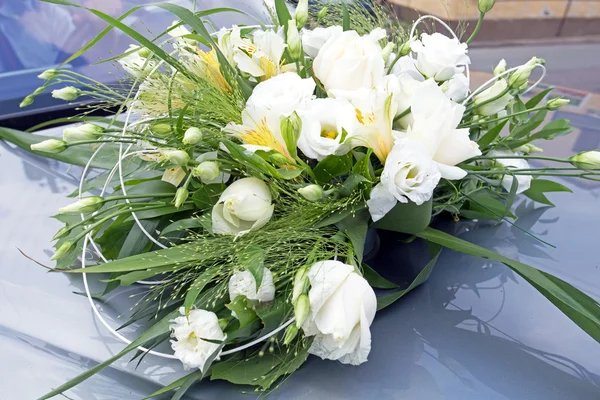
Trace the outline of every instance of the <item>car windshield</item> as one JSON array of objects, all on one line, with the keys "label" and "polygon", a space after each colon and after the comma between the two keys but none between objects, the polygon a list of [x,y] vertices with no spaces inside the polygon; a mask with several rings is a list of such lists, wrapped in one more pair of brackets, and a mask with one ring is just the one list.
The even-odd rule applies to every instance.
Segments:
[{"label": "car windshield", "polygon": [[[54,99],[48,93],[36,97],[35,103],[25,109],[20,109],[19,104],[25,96],[32,93],[42,82],[36,77],[46,69],[56,67],[73,55],[107,26],[106,22],[84,8],[70,7],[47,3],[37,0],[0,0],[0,120],[22,113],[37,113],[54,108],[65,107],[65,103]],[[125,51],[134,40],[118,29],[113,29],[91,49],[63,66],[104,83],[114,82],[120,78],[111,63],[92,65]],[[234,0],[174,0],[169,3],[181,5],[189,9],[203,10],[218,7],[233,7],[242,13],[226,12],[207,16],[215,28],[226,25],[256,23],[248,14],[255,15],[262,5],[262,0],[247,0],[242,3]],[[122,22],[149,38],[154,38],[166,29],[176,17],[172,14],[156,6],[147,6],[125,17]],[[153,3],[153,0],[71,0],[76,4],[98,10],[115,18],[120,16],[133,7]]]}]

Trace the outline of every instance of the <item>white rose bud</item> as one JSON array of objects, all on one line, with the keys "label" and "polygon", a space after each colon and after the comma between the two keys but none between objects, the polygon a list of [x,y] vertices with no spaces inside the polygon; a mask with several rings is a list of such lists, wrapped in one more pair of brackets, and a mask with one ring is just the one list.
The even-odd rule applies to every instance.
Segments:
[{"label": "white rose bud", "polygon": [[480,12],[484,14],[490,11],[493,7],[495,3],[495,0],[479,0],[478,3],[478,8]]},{"label": "white rose bud", "polygon": [[50,153],[59,153],[67,149],[67,144],[65,141],[57,139],[48,139],[30,146],[31,150],[36,151]]},{"label": "white rose bud", "polygon": [[559,98],[555,98],[549,100],[546,105],[549,110],[553,111],[557,110],[566,105],[570,103],[570,99]]},{"label": "white rose bud", "polygon": [[190,127],[185,131],[183,139],[183,143],[187,145],[194,145],[198,143],[202,140],[203,135],[200,129],[196,127]]},{"label": "white rose bud", "polygon": [[497,65],[494,69],[493,72],[494,76],[497,76],[505,72],[507,64],[505,59],[502,59]]},{"label": "white rose bud", "polygon": [[308,18],[308,0],[299,0],[294,16],[294,18],[296,25],[298,29],[302,28],[307,22]]},{"label": "white rose bud", "polygon": [[66,101],[71,101],[75,100],[79,97],[81,93],[80,89],[74,87],[68,86],[70,87],[64,87],[64,88],[52,91],[52,97],[55,98]]},{"label": "white rose bud", "polygon": [[309,269],[308,276],[311,286],[308,296],[310,303],[310,313],[302,325],[305,335],[314,337],[309,352],[324,359],[337,360],[345,364],[359,365],[367,360],[371,346],[370,326],[374,318],[377,306],[377,301],[374,291],[365,279],[354,271],[353,267],[338,261],[329,260],[316,263]]},{"label": "white rose bud", "polygon": [[162,153],[166,161],[176,165],[183,166],[187,165],[189,161],[189,157],[188,153],[182,150],[163,150]]},{"label": "white rose bud", "polygon": [[310,312],[310,302],[309,297],[305,294],[301,294],[297,299],[294,305],[294,309],[296,321],[295,322],[297,327],[301,327],[304,322],[308,316]]},{"label": "white rose bud", "polygon": [[29,95],[25,97],[20,104],[19,107],[22,108],[26,107],[30,105],[34,102],[34,96],[30,95]]},{"label": "white rose bud", "polygon": [[90,213],[99,210],[103,206],[104,202],[103,198],[98,196],[89,196],[81,199],[74,203],[68,205],[59,209],[59,214],[67,214],[86,213]]},{"label": "white rose bud", "polygon": [[305,199],[309,201],[314,202],[321,200],[323,196],[323,191],[321,187],[316,184],[312,184],[299,189],[298,190],[298,191]]},{"label": "white rose bud", "polygon": [[184,187],[181,187],[177,189],[174,201],[174,205],[176,208],[180,208],[187,199],[189,195],[189,193],[188,189]]},{"label": "white rose bud", "polygon": [[[500,111],[504,110],[513,97],[508,91],[508,86],[504,78],[497,81],[490,87],[478,94],[474,97],[475,113],[484,116],[490,116],[498,114]],[[502,94],[503,92],[504,94],[495,100],[491,101],[490,100]],[[477,105],[482,104],[481,107]]]},{"label": "white rose bud", "polygon": [[399,53],[401,57],[408,55],[411,51],[411,47],[413,42],[414,42],[414,39],[410,39],[408,40],[402,44],[399,50]]},{"label": "white rose bud", "polygon": [[295,337],[296,337],[299,330],[296,324],[290,324],[286,330],[284,337],[284,345],[289,345]]},{"label": "white rose bud", "polygon": [[[221,341],[226,338],[222,330],[217,316],[213,312],[197,309],[192,309],[188,314],[175,318],[170,326],[174,340],[171,340],[171,346],[174,351],[174,355],[183,363],[184,369],[200,369],[200,371],[205,372],[206,363],[210,356],[219,348],[219,344],[211,341]],[[217,355],[216,360],[220,359]]]},{"label": "white rose bud", "polygon": [[293,60],[300,60],[303,55],[302,44],[300,36],[297,28],[291,19],[288,23],[287,36],[287,44],[289,53]]},{"label": "white rose bud", "polygon": [[212,210],[212,222],[213,232],[217,234],[231,234],[239,236],[260,228],[266,224],[272,216],[274,209],[272,202],[272,197],[268,187],[264,182],[256,178],[251,177],[239,179],[227,187]]},{"label": "white rose bud", "polygon": [[382,56],[383,58],[385,63],[387,64],[391,54],[394,48],[395,44],[391,42],[389,42],[382,50]]},{"label": "white rose bud", "polygon": [[589,151],[585,152],[582,152],[575,155],[570,158],[571,163],[576,167],[582,169],[596,169],[600,168],[600,151]]},{"label": "white rose bud", "polygon": [[527,85],[531,72],[534,70],[537,64],[544,64],[544,60],[534,57],[529,61],[520,67],[514,72],[510,76],[508,80],[508,85],[513,89],[517,89],[521,90],[522,87]]},{"label": "white rose bud", "polygon": [[295,303],[298,298],[301,294],[305,292],[308,287],[309,282],[307,277],[308,269],[305,267],[301,267],[296,273],[294,279],[293,286],[292,299],[292,303]]},{"label": "white rose bud", "polygon": [[193,176],[200,178],[205,184],[215,180],[220,176],[220,171],[219,166],[216,162],[212,161],[205,161],[200,163],[200,164],[193,168],[192,172]]},{"label": "white rose bud", "polygon": [[169,134],[172,132],[172,128],[170,124],[166,123],[158,123],[153,125],[152,124],[151,130],[155,133],[161,136],[164,136]]},{"label": "white rose bud", "polygon": [[103,133],[103,128],[97,125],[87,123],[79,126],[66,128],[63,131],[63,139],[67,142],[95,140],[97,136]]},{"label": "white rose bud", "polygon": [[39,79],[46,80],[51,80],[55,78],[55,77],[59,75],[59,71],[55,69],[50,69],[46,70],[39,75],[38,76]]},{"label": "white rose bud", "polygon": [[275,296],[275,287],[273,281],[273,277],[271,272],[268,268],[264,268],[263,275],[260,287],[257,290],[256,285],[256,281],[252,273],[246,270],[234,273],[231,277],[228,284],[228,289],[230,301],[233,302],[237,296],[245,296],[247,299],[262,302],[269,302],[273,300]]}]

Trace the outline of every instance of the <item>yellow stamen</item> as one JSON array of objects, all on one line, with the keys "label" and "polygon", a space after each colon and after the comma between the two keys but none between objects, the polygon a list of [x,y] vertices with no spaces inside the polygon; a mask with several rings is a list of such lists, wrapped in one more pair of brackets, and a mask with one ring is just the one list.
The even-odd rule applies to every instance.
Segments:
[{"label": "yellow stamen", "polygon": [[335,131],[329,131],[323,130],[320,136],[326,138],[330,139],[334,139],[337,137],[338,133]]},{"label": "yellow stamen", "polygon": [[206,52],[198,50],[198,53],[206,67],[206,72],[210,79],[218,86],[225,90],[230,91],[231,87],[227,81],[222,74],[220,69],[220,65],[214,49],[210,51]]},{"label": "yellow stamen", "polygon": [[285,146],[281,142],[276,139],[267,124],[266,119],[262,119],[255,129],[248,129],[240,135],[240,139],[246,144],[248,144],[267,147],[276,150],[290,159],[292,159]]},{"label": "yellow stamen", "polygon": [[278,74],[278,70],[279,70],[276,64],[266,56],[264,56],[259,58],[260,66],[261,70],[263,71],[265,75],[261,78],[264,80],[270,79],[272,77]]},{"label": "yellow stamen", "polygon": [[374,114],[370,114],[366,115],[363,114],[362,111],[355,107],[356,117],[360,124],[364,125],[362,126],[367,126],[375,122],[375,118]]}]

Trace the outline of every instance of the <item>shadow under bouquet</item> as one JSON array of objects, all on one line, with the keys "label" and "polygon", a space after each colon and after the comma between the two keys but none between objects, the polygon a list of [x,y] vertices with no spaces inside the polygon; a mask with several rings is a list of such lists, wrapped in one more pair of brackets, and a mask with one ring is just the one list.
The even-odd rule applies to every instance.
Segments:
[{"label": "shadow under bouquet", "polygon": [[[71,119],[84,124],[66,128],[62,140],[2,128],[0,137],[38,154],[85,167],[75,202],[61,209],[56,217],[66,224],[56,235],[55,270],[73,274],[109,274],[105,295],[120,286],[145,285],[145,296],[134,305],[128,324],[148,320],[151,326],[116,355],[42,397],[59,395],[130,352],[179,359],[190,374],[151,395],[156,396],[175,390],[178,399],[193,383],[209,377],[269,390],[301,366],[310,354],[356,366],[367,361],[371,346],[370,326],[377,313],[425,281],[443,247],[504,263],[531,284],[592,337],[600,341],[600,309],[596,301],[561,279],[430,227],[431,217],[444,213],[458,219],[493,219],[516,225],[511,209],[517,194],[548,205],[545,193],[570,190],[545,176],[577,176],[584,179],[598,180],[600,153],[593,150],[565,159],[538,156],[536,144],[572,131],[566,119],[545,123],[546,115],[569,102],[543,90],[525,102],[520,98],[535,86],[529,83],[531,73],[545,72],[544,61],[534,57],[528,63],[508,69],[502,60],[487,83],[471,90],[467,48],[494,2],[480,0],[481,17],[474,33],[464,41],[436,17],[424,16],[406,30],[380,6],[342,3],[310,4],[302,0],[292,14],[282,0],[266,8],[273,21],[252,26],[232,26],[217,30],[203,19],[214,13],[239,11],[223,8],[196,12],[168,2],[156,4],[179,19],[153,40],[100,11],[89,9],[109,25],[73,58],[83,54],[112,29],[118,29],[140,43],[114,59],[129,76],[121,87],[105,85],[60,68],[41,73],[45,85],[22,102],[25,107],[47,88],[59,84],[52,96],[71,102],[84,95],[93,98],[97,107],[117,106],[119,110],[111,119],[84,115]],[[362,261],[367,233],[370,227],[400,232],[427,240],[432,259],[410,285],[401,288],[386,280]],[[418,30],[428,18],[449,31],[428,33]],[[534,168],[527,163],[530,158],[556,162],[553,168]],[[160,353],[154,347],[170,340],[173,353]],[[90,251],[98,257],[96,265],[86,265]],[[51,0],[60,5],[81,7],[63,0]]]}]

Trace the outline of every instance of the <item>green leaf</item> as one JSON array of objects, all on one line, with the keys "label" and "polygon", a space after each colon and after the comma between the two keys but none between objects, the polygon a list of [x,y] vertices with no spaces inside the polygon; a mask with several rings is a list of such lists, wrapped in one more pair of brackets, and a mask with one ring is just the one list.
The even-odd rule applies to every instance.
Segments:
[{"label": "green leaf", "polygon": [[161,267],[169,265],[179,265],[183,263],[194,262],[199,262],[210,257],[212,255],[200,253],[194,245],[179,245],[179,246],[136,255],[99,265],[88,267],[84,269],[72,269],[64,272],[79,273],[95,273],[118,272],[126,272]]},{"label": "green leaf", "polygon": [[490,129],[487,133],[478,140],[478,144],[481,149],[485,148],[491,144],[499,135],[508,122],[508,120],[506,120]]},{"label": "green leaf", "polygon": [[435,245],[430,247],[430,253],[432,254],[432,258],[429,262],[406,289],[400,290],[377,297],[377,311],[378,311],[390,305],[411,291],[425,282],[429,277],[433,269],[436,264],[442,249],[442,246]]},{"label": "green leaf", "polygon": [[421,231],[427,227],[431,221],[432,209],[432,199],[420,205],[416,205],[414,202],[402,203],[398,202],[392,210],[381,219],[372,225],[374,228],[410,234],[414,234]]},{"label": "green leaf", "polygon": [[294,306],[288,301],[286,296],[277,296],[273,302],[268,302],[266,303],[260,302],[254,305],[253,308],[257,315],[261,320],[263,324],[263,327],[259,335],[263,335],[273,331],[284,323],[289,319]]},{"label": "green leaf", "polygon": [[265,255],[264,251],[260,246],[254,245],[250,245],[238,251],[236,255],[240,264],[248,271],[251,273],[255,280],[256,284],[256,290],[257,292],[262,282],[264,271],[264,261]]},{"label": "green leaf", "polygon": [[[517,218],[510,211],[506,209],[506,204],[497,199],[493,193],[489,191],[482,190],[471,194],[466,197],[469,199],[469,210],[482,214],[487,216],[492,219],[500,219],[505,214],[513,218]],[[465,211],[469,211],[467,210],[461,210],[461,214]],[[467,214],[463,214],[469,218]]]},{"label": "green leaf", "polygon": [[536,179],[531,182],[531,187],[522,193],[532,200],[537,202],[551,206],[555,206],[543,193],[550,192],[572,192],[572,190],[565,186],[559,183],[553,181],[541,179]]},{"label": "green leaf", "polygon": [[194,206],[191,204],[187,204],[178,208],[174,206],[167,206],[155,209],[147,210],[136,212],[137,218],[141,220],[148,219],[156,218],[161,216],[174,214],[186,211],[193,210]]},{"label": "green leaf", "polygon": [[197,189],[194,193],[191,198],[195,205],[199,210],[204,210],[211,209],[217,202],[219,198],[225,187],[223,184],[220,183],[216,184],[212,184],[204,185]]},{"label": "green leaf", "polygon": [[350,17],[348,7],[345,1],[341,1],[343,20],[342,18],[342,23],[343,31],[347,31],[350,30]]},{"label": "green leaf", "polygon": [[338,211],[332,213],[327,217],[319,222],[315,224],[315,228],[320,228],[335,224],[341,221],[349,216],[357,213],[366,208],[366,206],[364,203],[359,205],[353,205]]},{"label": "green leaf", "polygon": [[241,295],[236,297],[233,301],[228,304],[226,304],[226,308],[236,313],[239,324],[239,328],[243,328],[249,325],[257,319],[257,314],[250,308],[248,304],[248,300],[245,296]]},{"label": "green leaf", "polygon": [[[368,184],[372,183],[366,177],[360,174],[351,173],[339,189],[340,194],[345,197],[350,196],[355,189],[362,183]],[[360,186],[364,187],[365,185]]]},{"label": "green leaf", "polygon": [[96,243],[101,246],[103,255],[109,260],[118,258],[119,253],[126,239],[134,225],[135,221],[122,222],[128,217],[124,215],[119,217],[103,231],[101,236],[96,239]]},{"label": "green leaf", "polygon": [[189,287],[185,297],[184,304],[185,309],[187,310],[191,308],[199,295],[205,287],[214,277],[218,271],[214,269],[207,269],[199,275]]},{"label": "green leaf", "polygon": [[279,26],[286,27],[287,27],[287,22],[292,19],[292,17],[287,7],[285,0],[276,0],[274,1],[277,18],[278,18]]},{"label": "green leaf", "polygon": [[170,321],[177,316],[178,312],[177,310],[168,314],[155,324],[144,332],[135,340],[116,355],[90,369],[64,384],[41,397],[39,400],[45,400],[62,393],[68,390],[97,373],[119,359],[138,347],[169,332]]},{"label": "green leaf", "polygon": [[535,107],[545,98],[548,93],[554,89],[555,88],[551,87],[544,90],[537,94],[525,103],[525,107],[528,109],[531,109]]},{"label": "green leaf", "polygon": [[416,235],[417,236],[451,249],[475,256],[501,262],[505,264],[528,282],[582,329],[600,343],[600,306],[598,302],[568,283],[552,275],[525,264],[500,255],[494,252],[440,231],[429,228]]},{"label": "green leaf", "polygon": [[[373,152],[373,149],[368,149],[366,154],[363,154],[362,158],[359,159],[353,167],[352,170],[353,173],[362,175],[370,181],[371,181],[375,178],[372,164],[370,159]],[[355,156],[363,153],[355,152]]]},{"label": "green leaf", "polygon": [[527,136],[533,132],[538,126],[542,124],[546,117],[548,110],[544,109],[538,111],[522,125],[517,126],[510,133],[510,137],[516,139],[520,139]]},{"label": "green leaf", "polygon": [[329,183],[333,179],[350,171],[352,167],[352,155],[349,153],[343,156],[329,155],[317,164],[313,171],[319,183],[324,184]]},{"label": "green leaf", "polygon": [[348,216],[336,224],[339,229],[344,232],[351,242],[359,262],[362,262],[367,231],[368,229],[368,224],[370,217],[368,210],[363,210],[359,212]]},{"label": "green leaf", "polygon": [[129,286],[141,280],[145,280],[154,276],[165,273],[173,271],[174,267],[172,266],[164,266],[166,267],[155,268],[147,270],[135,271],[120,275],[110,281],[119,281],[121,286]]},{"label": "green leaf", "polygon": [[166,235],[167,233],[179,231],[192,229],[199,228],[203,227],[202,222],[198,217],[193,217],[189,218],[175,221],[170,224],[162,230],[161,235]]},{"label": "green leaf", "polygon": [[369,285],[375,288],[384,289],[394,289],[398,288],[398,285],[384,278],[380,275],[373,269],[369,266],[364,263],[362,265],[363,277],[368,281]]},{"label": "green leaf", "polygon": [[188,379],[193,377],[193,379],[198,380],[202,378],[203,374],[201,370],[197,370],[181,378],[143,398],[142,400],[145,400],[160,396],[161,395],[181,387]]},{"label": "green leaf", "polygon": [[[0,127],[0,139],[7,141],[29,152],[70,164],[81,166],[85,166],[97,149],[93,146],[81,145],[69,148],[60,153],[51,153],[32,151],[30,145],[49,139],[53,139],[53,137],[34,134]],[[118,157],[118,146],[109,144],[105,144],[95,157],[90,166],[91,168],[106,169],[112,169]]]},{"label": "green leaf", "polygon": [[[124,241],[117,258],[125,258],[131,255],[139,254],[145,252],[150,249],[149,245],[150,243],[149,239],[136,222],[132,227],[129,233]],[[159,218],[139,221],[141,226],[148,232],[154,232],[159,223]]]}]

